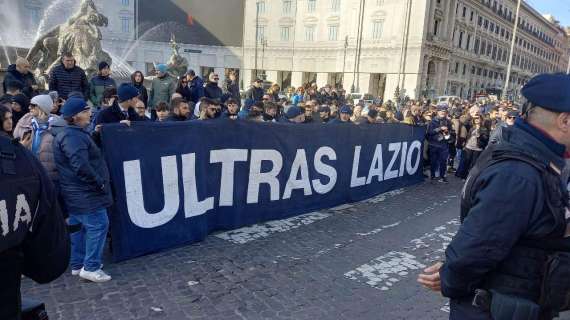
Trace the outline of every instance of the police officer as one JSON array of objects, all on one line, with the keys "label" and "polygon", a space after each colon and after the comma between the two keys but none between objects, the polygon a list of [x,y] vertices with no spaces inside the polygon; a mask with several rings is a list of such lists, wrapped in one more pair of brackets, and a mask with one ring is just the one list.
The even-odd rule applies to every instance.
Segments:
[{"label": "police officer", "polygon": [[[531,79],[522,90],[522,94],[527,98],[529,107],[522,119],[516,119],[514,126],[502,129],[501,143],[489,146],[483,153],[467,179],[461,202],[461,215],[462,225],[446,251],[446,261],[427,268],[418,278],[419,283],[450,298],[450,319],[468,320],[473,319],[552,319],[557,313],[568,307],[559,302],[570,297],[569,287],[559,288],[549,287],[551,264],[552,258],[561,255],[567,257],[570,250],[565,211],[568,203],[568,194],[565,186],[568,178],[561,175],[566,150],[570,149],[570,76],[559,74],[542,74]],[[556,282],[560,287],[568,283],[567,277]],[[560,265],[560,270],[570,270],[570,265]]]},{"label": "police officer", "polygon": [[57,197],[52,184],[38,160],[28,151],[18,143],[4,137],[0,137],[0,319],[21,319],[21,308],[20,285],[22,274],[39,283],[47,283],[59,277],[67,268],[70,255],[70,245],[64,220],[57,204]]}]

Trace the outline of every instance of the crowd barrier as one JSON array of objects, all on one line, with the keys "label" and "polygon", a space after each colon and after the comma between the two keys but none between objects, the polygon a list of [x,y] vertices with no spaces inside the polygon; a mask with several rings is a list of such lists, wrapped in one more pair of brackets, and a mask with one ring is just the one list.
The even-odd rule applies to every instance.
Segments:
[{"label": "crowd barrier", "polygon": [[422,163],[422,147],[426,129],[402,124],[354,125],[287,124],[221,120],[187,123],[133,123],[131,127],[120,125],[103,126],[102,146],[110,171],[116,202],[110,212],[113,260],[119,261],[203,240],[208,234],[217,230],[229,230],[265,221],[284,218],[365,199],[392,190],[423,182]]}]

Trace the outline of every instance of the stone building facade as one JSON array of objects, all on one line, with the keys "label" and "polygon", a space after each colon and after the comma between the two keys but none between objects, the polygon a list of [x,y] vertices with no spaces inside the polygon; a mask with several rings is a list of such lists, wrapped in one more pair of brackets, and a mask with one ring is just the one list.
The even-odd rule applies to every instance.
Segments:
[{"label": "stone building facade", "polygon": [[[355,90],[389,98],[393,97],[397,87],[410,97],[452,95],[468,98],[482,92],[495,93],[503,90],[515,20],[516,0],[279,0],[247,0],[245,26],[244,63],[248,80],[257,75],[266,75],[268,80],[295,87],[315,80],[320,86],[326,83],[340,85],[349,90],[355,82]],[[566,71],[568,66],[569,36],[555,21],[544,17],[523,1],[521,10],[508,95],[516,96],[521,86],[535,73]],[[364,1],[364,13],[362,21],[362,44],[359,73],[354,76],[360,6]]]},{"label": "stone building facade", "polygon": [[[505,80],[516,11],[516,0],[241,0],[245,2],[244,16],[243,47],[208,46],[180,43],[182,55],[188,59],[191,67],[203,76],[214,70],[223,78],[229,70],[240,69],[242,87],[247,88],[253,79],[261,76],[284,87],[297,87],[309,82],[342,86],[346,89],[392,99],[396,90],[411,97],[449,95],[455,95],[467,98],[483,92],[493,93],[503,89]],[[522,85],[533,75],[540,72],[566,72],[569,66],[570,36],[552,17],[544,17],[523,1],[520,16],[508,96],[516,97]],[[109,26],[102,29],[104,49],[126,68],[150,73],[154,63],[165,63],[171,54],[170,43],[147,41],[142,37],[137,39],[137,0],[94,0],[100,11],[109,18]],[[10,46],[6,33],[18,40],[13,46],[31,46],[39,26],[63,22],[72,12],[79,0],[0,0],[3,16],[2,44]],[[362,38],[359,55],[357,43]]]}]

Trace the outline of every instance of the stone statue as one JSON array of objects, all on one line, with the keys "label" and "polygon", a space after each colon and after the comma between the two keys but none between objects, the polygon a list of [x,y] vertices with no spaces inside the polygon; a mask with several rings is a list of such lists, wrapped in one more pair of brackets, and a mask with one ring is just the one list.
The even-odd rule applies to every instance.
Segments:
[{"label": "stone statue", "polygon": [[101,42],[102,37],[99,27],[106,27],[108,24],[108,18],[99,13],[93,1],[94,0],[82,0],[79,11],[74,15],[65,23],[56,27],[38,39],[28,53],[27,58],[36,74],[44,76],[48,74],[54,66],[58,64],[63,53],[70,52],[75,57],[77,66],[83,68],[88,76],[95,74],[98,70],[98,63],[105,60],[110,66],[112,62],[111,56],[102,49]]},{"label": "stone statue", "polygon": [[171,38],[170,42],[172,50],[173,51],[168,63],[168,72],[175,77],[179,77],[183,75],[187,72],[189,64],[186,58],[182,57],[179,53],[180,46],[176,43],[175,36],[171,34]]}]

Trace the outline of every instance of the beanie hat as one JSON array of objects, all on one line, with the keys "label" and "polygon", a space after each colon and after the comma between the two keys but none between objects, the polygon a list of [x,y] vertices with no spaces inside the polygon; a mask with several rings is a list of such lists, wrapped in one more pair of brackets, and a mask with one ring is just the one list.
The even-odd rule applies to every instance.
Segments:
[{"label": "beanie hat", "polygon": [[30,104],[33,104],[37,106],[45,113],[49,115],[51,112],[53,105],[53,101],[50,95],[39,95],[34,97],[33,97]]},{"label": "beanie hat", "polygon": [[286,112],[286,116],[288,119],[292,119],[304,113],[302,109],[296,106],[291,106]]},{"label": "beanie hat", "polygon": [[18,80],[9,80],[8,82],[7,80],[6,86],[8,90],[12,89],[16,89],[23,90],[25,84]]},{"label": "beanie hat", "polygon": [[134,86],[130,84],[125,83],[121,85],[120,85],[117,91],[118,99],[119,97],[119,102],[123,102],[139,96],[139,92]]},{"label": "beanie hat", "polygon": [[343,113],[346,114],[352,115],[352,108],[351,110],[350,106],[346,105],[342,107],[341,106],[340,113],[343,114]]},{"label": "beanie hat", "polygon": [[62,110],[62,116],[68,118],[66,117],[71,117],[89,108],[87,104],[84,99],[83,99],[75,97],[68,99],[64,104]]},{"label": "beanie hat", "polygon": [[167,65],[165,64],[159,64],[156,66],[156,70],[161,72],[162,73],[166,73],[167,71]]},{"label": "beanie hat", "polygon": [[101,61],[98,66],[99,71],[103,70],[102,69],[110,67],[108,63],[105,61]]},{"label": "beanie hat", "polygon": [[29,100],[26,96],[22,94],[18,94],[18,95],[11,97],[10,102],[14,102],[19,104],[23,109],[27,108],[29,105]]}]

